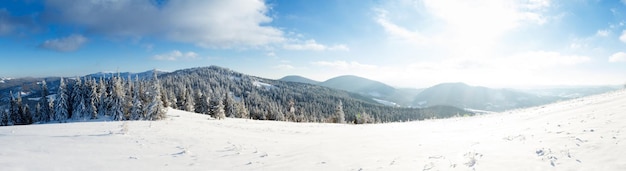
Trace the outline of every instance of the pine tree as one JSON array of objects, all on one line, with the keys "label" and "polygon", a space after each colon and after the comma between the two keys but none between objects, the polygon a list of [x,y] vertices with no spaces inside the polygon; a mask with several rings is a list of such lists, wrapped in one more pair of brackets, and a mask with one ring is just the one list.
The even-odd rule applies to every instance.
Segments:
[{"label": "pine tree", "polygon": [[38,120],[38,121],[47,122],[51,121],[52,115],[51,105],[51,101],[48,99],[49,91],[45,80],[43,80],[41,86],[42,84],[42,91],[40,100],[39,104],[41,108]]},{"label": "pine tree", "polygon": [[107,90],[107,88],[104,81],[102,77],[100,77],[100,79],[98,83],[98,87],[99,101],[98,99],[99,104],[97,110],[97,115],[100,116],[108,116],[109,95],[109,93]]},{"label": "pine tree", "polygon": [[236,117],[240,118],[244,118],[248,119],[249,117],[249,111],[246,106],[244,100],[241,100],[241,102],[237,102],[235,107],[236,109]]},{"label": "pine tree", "polygon": [[229,93],[225,93],[224,103],[224,107],[225,113],[227,117],[231,117],[231,118],[235,117],[235,102],[231,95]]},{"label": "pine tree", "polygon": [[163,103],[160,98],[161,98],[161,86],[156,73],[156,69],[153,72],[153,78],[148,92],[149,100],[146,111],[148,116],[150,120],[157,120],[164,119],[166,116],[165,111],[163,108]]},{"label": "pine tree", "polygon": [[23,125],[24,124],[32,124],[33,122],[33,118],[31,113],[30,108],[28,104],[24,104],[23,107],[23,112],[21,117]]},{"label": "pine tree", "polygon": [[0,126],[8,126],[9,124],[9,119],[8,112],[7,112],[4,110],[0,110]]},{"label": "pine tree", "polygon": [[140,120],[147,119],[143,110],[143,108],[144,106],[140,96],[140,87],[137,83],[136,85],[132,95],[132,106],[130,110],[132,120]]},{"label": "pine tree", "polygon": [[35,111],[33,115],[33,122],[35,123],[43,121],[41,113],[42,113],[42,108],[40,103],[37,103],[36,106]]},{"label": "pine tree", "polygon": [[82,83],[80,78],[77,77],[76,80],[77,80],[72,89],[71,98],[71,102],[72,106],[71,108],[70,117],[75,120],[81,119],[86,112],[85,102],[83,96],[84,92],[83,91],[83,83]]},{"label": "pine tree", "polygon": [[65,83],[63,78],[61,78],[59,88],[57,93],[57,97],[55,100],[54,116],[57,121],[61,122],[65,122],[68,118],[69,113],[68,108],[68,102],[67,87]]},{"label": "pine tree", "polygon": [[336,123],[345,123],[345,114],[344,114],[342,101],[339,101],[339,102],[335,109],[335,115],[337,118]]},{"label": "pine tree", "polygon": [[224,119],[226,115],[225,114],[223,102],[224,101],[216,97],[216,99],[211,101],[211,109],[210,113],[211,117],[218,119]]},{"label": "pine tree", "polygon": [[194,95],[195,94],[190,91],[194,91],[190,89],[192,88],[187,88],[187,91],[186,95],[187,95],[184,102],[183,106],[185,111],[194,112],[195,110],[194,108],[195,104],[194,99],[195,99]]},{"label": "pine tree", "polygon": [[195,105],[195,113],[204,114],[209,114],[210,110],[209,103],[209,99],[208,99],[206,94],[202,93],[201,90],[198,90],[195,96],[196,96]]},{"label": "pine tree", "polygon": [[96,84],[95,79],[90,79],[89,84],[86,85],[87,94],[87,98],[85,100],[87,101],[86,106],[88,117],[91,119],[97,119],[98,117],[98,111],[97,107],[99,103],[98,89]]},{"label": "pine tree", "polygon": [[119,73],[118,76],[113,78],[111,82],[112,82],[112,89],[110,109],[110,113],[113,117],[114,120],[118,120],[119,121],[124,119],[124,114],[123,110],[124,106],[124,93],[123,87],[121,82],[121,78],[119,78]]},{"label": "pine tree", "polygon": [[10,102],[9,111],[7,116],[8,120],[7,125],[12,125],[16,124],[18,113],[18,108],[17,101],[14,96],[12,91],[10,91]]}]

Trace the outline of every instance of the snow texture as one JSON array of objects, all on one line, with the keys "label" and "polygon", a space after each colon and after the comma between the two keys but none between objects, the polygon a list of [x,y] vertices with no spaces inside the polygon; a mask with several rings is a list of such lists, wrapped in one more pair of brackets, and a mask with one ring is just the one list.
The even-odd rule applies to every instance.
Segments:
[{"label": "snow texture", "polygon": [[623,158],[626,153],[626,123],[626,91],[620,91],[531,108],[507,112],[475,116],[401,123],[354,125],[349,124],[297,123],[237,119],[213,120],[207,116],[170,109],[166,120],[157,121],[103,122],[79,122],[63,124],[48,124],[0,127],[0,170],[6,171],[21,170],[626,170],[626,162]]}]

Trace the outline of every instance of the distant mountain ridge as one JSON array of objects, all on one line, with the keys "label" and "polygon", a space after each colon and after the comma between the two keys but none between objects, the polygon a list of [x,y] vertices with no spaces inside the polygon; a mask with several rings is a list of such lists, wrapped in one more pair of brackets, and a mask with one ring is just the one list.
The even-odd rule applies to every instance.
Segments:
[{"label": "distant mountain ridge", "polygon": [[135,77],[139,77],[140,79],[147,78],[151,78],[153,74],[154,71],[156,71],[158,76],[159,75],[164,74],[169,72],[164,71],[154,70],[150,70],[146,71],[137,73],[129,72],[99,72],[86,75],[86,77],[101,78],[99,77],[106,78],[110,78],[114,76],[118,76],[118,75],[123,78],[126,78],[130,76],[133,80]]},{"label": "distant mountain ridge", "polygon": [[324,86],[335,89],[344,90],[350,92],[357,93],[366,97],[368,97],[382,104],[393,106],[411,106],[414,97],[421,90],[408,88],[397,89],[384,83],[377,81],[353,75],[346,75],[334,77],[322,82],[318,82],[301,76],[292,76],[294,75],[284,77],[278,80],[284,81],[304,83]]},{"label": "distant mountain ridge", "polygon": [[[332,78],[318,84],[326,87],[343,90],[359,94],[372,99],[382,104],[396,106],[415,107],[419,108],[440,105],[446,105],[476,110],[490,111],[494,112],[527,107],[541,105],[557,101],[597,94],[619,89],[619,87],[609,86],[575,87],[525,90],[501,89],[496,89],[478,86],[470,86],[464,83],[443,83],[425,89],[395,88],[381,82],[372,80],[366,78],[350,75],[345,75]],[[301,82],[308,79],[297,75],[297,79],[284,79],[284,81]]]},{"label": "distant mountain ridge", "polygon": [[321,83],[318,81],[316,81],[311,79],[296,75],[290,75],[279,79],[280,81],[295,82],[311,84],[315,84],[314,85]]}]

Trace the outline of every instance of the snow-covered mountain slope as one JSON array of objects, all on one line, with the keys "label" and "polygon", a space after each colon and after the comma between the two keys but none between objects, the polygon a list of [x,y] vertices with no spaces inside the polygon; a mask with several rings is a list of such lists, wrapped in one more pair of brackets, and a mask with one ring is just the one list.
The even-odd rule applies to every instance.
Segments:
[{"label": "snow-covered mountain slope", "polygon": [[626,162],[623,158],[626,151],[626,91],[620,91],[510,112],[467,117],[414,122],[366,125],[298,123],[237,119],[211,120],[207,116],[170,109],[168,119],[160,121],[105,122],[93,122],[0,127],[0,170],[232,170],[543,170],[626,170]]}]

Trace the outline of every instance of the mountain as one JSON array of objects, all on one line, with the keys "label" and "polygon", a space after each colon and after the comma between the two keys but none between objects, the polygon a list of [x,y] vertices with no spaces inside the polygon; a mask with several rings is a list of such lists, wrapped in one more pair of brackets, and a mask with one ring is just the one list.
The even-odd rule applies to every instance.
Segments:
[{"label": "mountain", "polygon": [[110,78],[114,76],[118,76],[118,75],[123,78],[128,78],[130,75],[131,79],[134,79],[135,77],[139,77],[139,79],[151,78],[153,76],[153,72],[156,71],[158,76],[159,75],[164,74],[169,72],[164,71],[154,70],[149,70],[147,71],[138,73],[126,72],[118,72],[120,73],[114,72],[100,72],[86,75],[86,77],[99,78]]},{"label": "mountain", "polygon": [[372,80],[366,78],[350,75],[345,75],[332,78],[326,81],[319,83],[318,85],[324,86],[336,89],[345,90],[351,92],[357,93],[362,95],[373,99],[382,104],[393,106],[410,106],[413,99],[421,90],[419,89],[406,88],[398,89],[381,82]]},{"label": "mountain", "polygon": [[448,105],[463,108],[491,111],[502,111],[510,109],[521,108],[545,104],[559,100],[561,98],[550,96],[542,96],[506,89],[494,89],[477,86],[472,86],[462,83],[444,83],[425,89],[415,97],[414,102],[416,106],[424,107],[436,105]]},{"label": "mountain", "polygon": [[415,120],[437,117],[437,118],[454,116],[458,114],[470,114],[472,113],[454,107],[446,106],[435,106],[421,109],[392,107],[383,105],[371,98],[357,93],[304,83],[267,79],[235,72],[229,69],[216,66],[210,66],[180,70],[158,76],[163,83],[163,89],[168,90],[168,99],[177,100],[170,103],[178,105],[178,110],[185,107],[180,101],[185,95],[191,93],[208,95],[212,99],[225,99],[229,98],[243,100],[243,102],[250,111],[250,118],[265,120],[279,120],[325,122],[333,122],[339,103],[345,114],[345,120],[349,122],[354,121],[365,114],[371,116],[373,122],[381,122]]},{"label": "mountain", "polygon": [[352,75],[343,75],[345,76],[340,76],[332,78],[321,83],[319,85],[328,87],[338,89],[344,90],[374,97],[378,97],[378,98],[386,96],[393,93],[396,89],[381,82],[376,81],[356,76]]},{"label": "mountain", "polygon": [[286,76],[278,80],[281,80],[279,81],[295,82],[311,84],[315,85],[320,83],[321,82],[317,81],[300,76],[294,75],[288,75],[290,76]]}]

